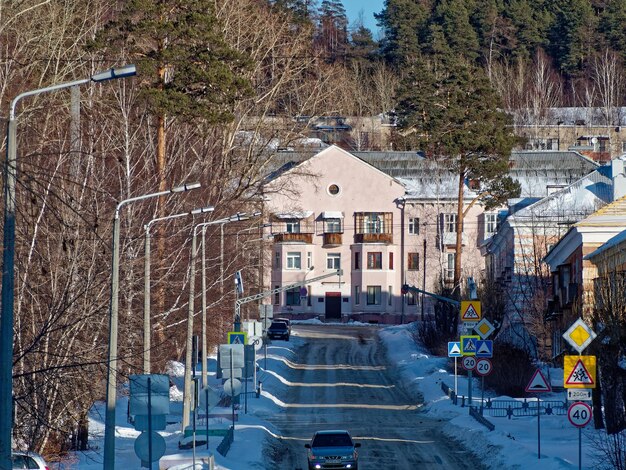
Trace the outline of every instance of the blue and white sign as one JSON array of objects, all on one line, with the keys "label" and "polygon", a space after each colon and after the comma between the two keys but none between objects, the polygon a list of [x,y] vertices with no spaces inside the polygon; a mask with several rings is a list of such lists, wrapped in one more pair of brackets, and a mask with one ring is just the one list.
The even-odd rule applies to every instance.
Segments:
[{"label": "blue and white sign", "polygon": [[459,342],[448,342],[448,357],[462,357],[461,348],[461,343]]},{"label": "blue and white sign", "polygon": [[476,345],[476,341],[481,339],[480,337],[475,335],[463,336],[463,334],[460,338],[461,342],[461,351],[463,356],[475,356],[477,348]]},{"label": "blue and white sign", "polygon": [[476,340],[476,357],[489,358],[493,358],[493,340]]}]

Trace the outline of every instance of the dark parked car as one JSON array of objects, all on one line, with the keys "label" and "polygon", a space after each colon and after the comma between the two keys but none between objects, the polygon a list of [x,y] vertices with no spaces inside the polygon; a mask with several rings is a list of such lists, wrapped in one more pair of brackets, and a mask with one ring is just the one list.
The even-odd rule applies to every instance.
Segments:
[{"label": "dark parked car", "polygon": [[284,318],[275,318],[274,317],[273,322],[283,322],[287,325],[289,332],[290,335],[291,333],[291,323],[290,319]]},{"label": "dark parked car", "polygon": [[267,331],[267,337],[270,339],[283,339],[289,341],[290,332],[288,326],[285,322],[279,321],[273,321]]},{"label": "dark parked car", "polygon": [[325,431],[319,431],[314,434],[310,444],[304,444],[308,451],[308,470],[329,469],[344,469],[357,470],[358,466],[358,453],[356,449],[360,447],[361,443],[354,443],[348,431],[342,430],[329,430]]}]

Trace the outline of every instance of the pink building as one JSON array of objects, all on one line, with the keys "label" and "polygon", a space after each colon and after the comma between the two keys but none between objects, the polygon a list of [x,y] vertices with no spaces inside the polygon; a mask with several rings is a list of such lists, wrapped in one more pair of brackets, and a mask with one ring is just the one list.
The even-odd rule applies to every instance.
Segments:
[{"label": "pink building", "polygon": [[[265,188],[265,217],[272,223],[271,267],[266,268],[266,290],[306,281],[306,293],[299,288],[277,294],[271,299],[275,314],[294,318],[349,319],[380,323],[396,323],[416,320],[424,311],[427,316],[432,312],[432,303],[427,296],[422,307],[420,296],[401,294],[403,282],[434,292],[451,282],[454,268],[454,232],[456,208],[456,185],[453,175],[425,161],[422,177],[403,180],[394,178],[355,156],[332,145],[311,158],[277,175]],[[464,223],[463,277],[472,276],[478,278],[485,269],[479,247],[495,228],[495,217],[486,217],[478,203],[471,210]],[[343,275],[308,281],[333,272],[341,268]],[[467,203],[475,196],[468,188]]]}]

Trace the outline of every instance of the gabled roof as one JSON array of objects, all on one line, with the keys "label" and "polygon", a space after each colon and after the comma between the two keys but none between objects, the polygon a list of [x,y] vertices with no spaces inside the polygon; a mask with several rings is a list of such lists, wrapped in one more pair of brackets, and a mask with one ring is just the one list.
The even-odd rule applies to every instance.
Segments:
[{"label": "gabled roof", "polygon": [[518,211],[509,218],[513,220],[520,219],[541,217],[545,219],[568,217],[575,221],[586,217],[611,201],[613,196],[612,189],[611,166],[604,166],[581,178],[573,184],[542,199]]}]

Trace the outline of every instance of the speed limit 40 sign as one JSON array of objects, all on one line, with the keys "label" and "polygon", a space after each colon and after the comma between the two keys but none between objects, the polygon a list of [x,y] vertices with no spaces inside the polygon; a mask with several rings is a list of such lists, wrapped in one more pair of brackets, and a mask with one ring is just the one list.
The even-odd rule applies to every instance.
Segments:
[{"label": "speed limit 40 sign", "polygon": [[575,426],[581,428],[586,426],[590,421],[592,417],[592,411],[591,407],[587,404],[582,402],[576,402],[569,406],[568,413],[568,418],[571,423]]},{"label": "speed limit 40 sign", "polygon": [[478,375],[483,376],[489,375],[492,371],[493,368],[492,363],[488,358],[482,358],[477,361],[475,368],[475,371]]},{"label": "speed limit 40 sign", "polygon": [[477,360],[475,356],[465,356],[462,361],[462,365],[464,369],[469,371],[473,370],[476,366]]}]

